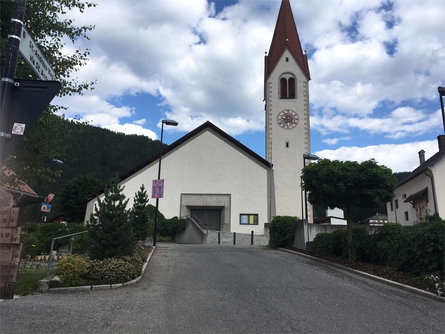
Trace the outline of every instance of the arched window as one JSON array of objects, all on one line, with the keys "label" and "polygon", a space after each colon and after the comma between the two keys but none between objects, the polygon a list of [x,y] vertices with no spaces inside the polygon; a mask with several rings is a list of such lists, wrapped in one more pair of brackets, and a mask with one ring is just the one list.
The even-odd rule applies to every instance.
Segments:
[{"label": "arched window", "polygon": [[295,99],[296,97],[296,84],[294,76],[290,74],[284,74],[280,79],[280,98],[283,99]]},{"label": "arched window", "polygon": [[288,98],[287,93],[287,79],[285,78],[281,78],[280,81],[280,98],[283,99]]},{"label": "arched window", "polygon": [[295,99],[295,78],[291,77],[288,80],[288,98],[293,99]]}]

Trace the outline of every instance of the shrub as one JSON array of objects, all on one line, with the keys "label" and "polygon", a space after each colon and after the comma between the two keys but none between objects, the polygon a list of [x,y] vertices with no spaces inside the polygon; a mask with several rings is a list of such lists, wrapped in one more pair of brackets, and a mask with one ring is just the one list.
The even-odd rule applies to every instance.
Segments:
[{"label": "shrub", "polygon": [[21,241],[23,245],[22,256],[23,258],[27,255],[35,256],[36,255],[40,254],[39,250],[37,246],[38,244],[38,239],[36,233],[24,233],[21,238]]},{"label": "shrub", "polygon": [[373,255],[372,238],[369,234],[367,228],[363,227],[354,227],[352,231],[353,236],[352,241],[353,255],[354,259],[365,261],[371,261]]},{"label": "shrub", "polygon": [[331,254],[335,256],[343,257],[347,257],[347,230],[337,230],[331,233],[332,237],[331,246]]},{"label": "shrub", "polygon": [[399,269],[401,265],[410,254],[406,254],[409,250],[409,242],[406,230],[399,224],[388,223],[377,230],[373,237],[374,241],[375,249],[374,257],[373,261],[379,264],[391,267],[395,269]]},{"label": "shrub", "polygon": [[270,225],[270,231],[269,246],[274,248],[281,247],[291,246],[293,244],[295,233],[295,223],[298,218],[289,216],[276,216],[272,221]]},{"label": "shrub", "polygon": [[127,256],[119,258],[106,258],[102,260],[95,260],[91,261],[88,271],[88,282],[91,284],[109,284],[124,283],[138,277],[141,273],[143,263],[141,259],[137,254],[132,256]]},{"label": "shrub", "polygon": [[88,257],[76,256],[70,256],[66,258],[59,261],[56,266],[55,274],[60,276],[62,282],[64,286],[70,286],[87,285],[87,276],[89,264],[89,260]]},{"label": "shrub", "polygon": [[[64,235],[69,234],[67,228],[64,224],[58,223],[42,223],[44,224],[39,224],[37,230],[36,234],[37,240],[37,249],[39,253],[48,254],[50,249],[52,239],[56,237]],[[55,240],[54,247],[56,249],[68,243],[68,239],[59,239]]]},{"label": "shrub", "polygon": [[184,231],[186,227],[186,221],[183,219],[176,217],[174,217],[170,219],[161,219],[158,223],[158,232],[160,236],[173,238],[172,239],[174,240],[175,236],[180,233]]},{"label": "shrub", "polygon": [[401,267],[402,270],[411,272],[415,274],[433,274],[439,276],[443,281],[444,277],[445,248],[444,250],[445,238],[445,221],[440,219],[441,218],[433,216],[428,218],[424,224],[418,225],[407,229],[407,233],[409,237],[411,247],[408,259]]},{"label": "shrub", "polygon": [[[313,242],[311,250],[315,255],[322,255],[344,257],[345,259],[348,255],[347,250],[347,230],[337,230],[331,233],[318,233]],[[372,251],[369,247],[371,241],[367,229],[362,227],[354,227],[352,231],[353,235],[352,250],[353,258],[361,260],[369,258]]]},{"label": "shrub", "polygon": [[312,245],[310,251],[315,255],[324,255],[328,256],[332,254],[332,234],[330,233],[320,233],[318,234],[317,234],[312,243]]}]

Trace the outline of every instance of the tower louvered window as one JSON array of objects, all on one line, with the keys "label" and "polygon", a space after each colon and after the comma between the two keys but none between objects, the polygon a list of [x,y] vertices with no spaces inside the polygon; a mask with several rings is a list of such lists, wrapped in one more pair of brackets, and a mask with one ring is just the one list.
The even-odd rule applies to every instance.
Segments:
[{"label": "tower louvered window", "polygon": [[280,79],[280,98],[283,99],[295,99],[296,97],[296,85],[295,78],[290,74],[284,74]]}]

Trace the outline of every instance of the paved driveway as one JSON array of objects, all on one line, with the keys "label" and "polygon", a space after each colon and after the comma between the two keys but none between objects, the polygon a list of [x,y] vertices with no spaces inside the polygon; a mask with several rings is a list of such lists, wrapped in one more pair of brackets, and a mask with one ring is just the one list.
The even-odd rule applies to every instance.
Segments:
[{"label": "paved driveway", "polygon": [[318,263],[302,257],[284,252],[256,247],[244,247],[164,244],[160,243],[142,280],[136,285],[114,290],[63,292],[53,292],[0,302],[0,333],[6,333],[343,333],[445,333],[444,304]]}]

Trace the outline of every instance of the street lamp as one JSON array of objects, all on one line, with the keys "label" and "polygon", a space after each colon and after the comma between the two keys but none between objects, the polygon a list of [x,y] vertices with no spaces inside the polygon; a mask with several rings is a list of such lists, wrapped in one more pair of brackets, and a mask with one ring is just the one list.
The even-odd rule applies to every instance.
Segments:
[{"label": "street lamp", "polygon": [[[320,159],[319,157],[313,154],[303,154],[303,166],[306,167],[306,160],[316,160]],[[306,222],[308,221],[308,217],[307,202],[308,202],[307,197],[307,190],[304,191],[305,203],[305,218]]]},{"label": "street lamp", "polygon": [[445,116],[444,105],[443,98],[445,95],[445,87],[443,87],[439,86],[438,89],[440,99],[442,114],[443,123],[444,131],[445,133]]},{"label": "street lamp", "polygon": [[[158,170],[158,181],[160,180],[161,172],[161,164],[163,148],[162,146],[163,144],[163,130],[164,124],[166,125],[173,126],[177,126],[178,124],[179,123],[173,120],[165,119],[167,120],[162,120],[161,131],[161,145],[159,157]],[[153,246],[156,246],[157,235],[158,215],[159,200],[159,196],[157,196],[156,200],[155,222],[154,227]]]}]

